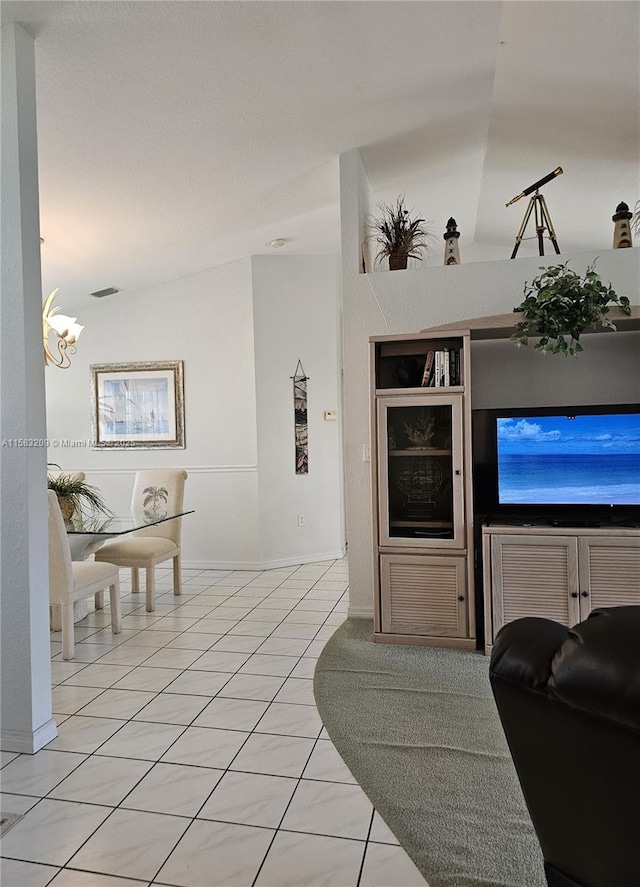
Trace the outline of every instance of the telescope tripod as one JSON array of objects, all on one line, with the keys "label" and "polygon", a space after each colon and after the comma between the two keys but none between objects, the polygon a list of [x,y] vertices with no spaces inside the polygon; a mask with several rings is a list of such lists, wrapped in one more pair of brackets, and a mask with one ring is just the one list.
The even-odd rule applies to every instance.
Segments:
[{"label": "telescope tripod", "polygon": [[539,255],[544,257],[544,231],[547,229],[556,254],[560,254],[560,249],[558,245],[555,232],[544,196],[537,191],[530,198],[529,203],[519,230],[516,239],[513,251],[511,255],[511,259],[515,258],[521,243],[524,238],[524,233],[532,213],[534,213],[534,217],[539,249]]}]

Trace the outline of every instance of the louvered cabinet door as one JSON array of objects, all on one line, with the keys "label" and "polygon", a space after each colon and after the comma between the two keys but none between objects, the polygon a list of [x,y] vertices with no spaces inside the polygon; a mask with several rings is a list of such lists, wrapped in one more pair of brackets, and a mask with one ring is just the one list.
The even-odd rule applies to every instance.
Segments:
[{"label": "louvered cabinet door", "polygon": [[578,590],[578,549],[576,537],[511,535],[492,535],[491,542],[491,573],[493,616],[493,637],[505,623],[527,616],[549,618],[566,625],[573,625],[580,621]]},{"label": "louvered cabinet door", "polygon": [[609,536],[586,536],[579,539],[580,596],[581,619],[585,619],[591,610],[601,607],[640,605],[640,538]]},{"label": "louvered cabinet door", "polygon": [[382,631],[391,634],[457,638],[468,637],[468,629],[466,583],[466,557],[444,557],[421,555],[380,555]]}]

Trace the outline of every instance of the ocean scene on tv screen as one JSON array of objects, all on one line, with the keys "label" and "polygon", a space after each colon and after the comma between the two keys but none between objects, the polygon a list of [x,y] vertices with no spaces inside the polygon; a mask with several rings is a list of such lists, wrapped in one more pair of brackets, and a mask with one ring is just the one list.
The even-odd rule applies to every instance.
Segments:
[{"label": "ocean scene on tv screen", "polygon": [[636,414],[514,417],[497,418],[498,469],[499,504],[640,505],[640,415]]}]

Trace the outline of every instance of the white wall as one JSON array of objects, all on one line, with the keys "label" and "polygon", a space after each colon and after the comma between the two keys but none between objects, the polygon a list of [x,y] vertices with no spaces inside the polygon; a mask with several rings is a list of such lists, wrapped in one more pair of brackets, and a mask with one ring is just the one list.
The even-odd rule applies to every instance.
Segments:
[{"label": "white wall", "polygon": [[[339,339],[338,306],[340,286],[338,257],[303,257],[257,256],[252,258],[258,439],[259,512],[261,561],[275,565],[284,557],[289,563],[341,557],[344,550],[341,443],[339,422],[323,420],[324,410],[336,411],[341,421],[339,401],[341,351]],[[296,476],[292,379],[299,358],[308,377],[309,474]],[[305,526],[298,526],[297,515],[304,515]]]},{"label": "white wall", "polygon": [[[47,369],[48,438],[91,441],[90,363],[184,359],[186,450],[108,450],[49,448],[49,461],[86,471],[88,482],[97,485],[114,511],[127,514],[135,469],[160,466],[186,468],[185,508],[196,512],[183,520],[183,557],[185,567],[255,568],[339,555],[342,543],[339,480],[340,453],[335,422],[328,429],[312,414],[312,475],[297,479],[286,455],[293,440],[293,415],[289,375],[294,371],[293,353],[310,360],[312,403],[327,409],[337,409],[337,261],[321,258],[243,259],[136,293],[123,293],[100,300],[87,299],[78,320],[86,326],[69,370]],[[307,527],[284,532],[281,528],[300,512],[308,515]],[[298,299],[305,309],[296,314]],[[64,291],[58,300],[64,308]]]},{"label": "white wall", "polygon": [[[406,333],[456,321],[511,311],[522,299],[524,282],[537,275],[539,266],[570,260],[572,269],[582,272],[598,254],[597,270],[605,281],[610,281],[617,292],[628,296],[633,304],[640,303],[639,249],[609,250],[579,254],[484,262],[368,274],[358,274],[355,258],[360,240],[359,227],[364,207],[372,199],[358,150],[342,155],[340,167],[343,258],[343,321],[344,325],[345,471],[350,584],[350,615],[363,616],[372,614],[373,564],[369,465],[363,462],[362,448],[369,440],[368,336],[389,333]],[[599,345],[585,346],[599,359],[594,372],[585,373],[590,351],[573,360],[522,352],[503,342],[485,349],[486,360],[474,345],[473,358],[479,374],[476,384],[485,402],[477,406],[490,405],[492,386],[502,386],[506,397],[528,403],[529,391],[539,405],[544,392],[576,402],[637,401],[638,334],[602,334]],[[503,359],[494,355],[509,355],[508,374]],[[631,361],[622,360],[623,351]]]},{"label": "white wall", "polygon": [[[71,368],[63,371],[51,367],[47,371],[48,438],[91,440],[90,363],[184,359],[186,450],[135,450],[49,449],[49,459],[65,468],[85,469],[88,482],[98,486],[115,512],[127,514],[135,469],[149,467],[185,467],[189,473],[185,490],[185,508],[197,511],[183,520],[183,556],[185,565],[244,565],[256,563],[259,557],[257,506],[257,463],[251,276],[251,263],[248,258],[136,293],[123,293],[98,301],[88,298],[78,320],[85,324]],[[64,307],[64,292],[58,298]]]}]

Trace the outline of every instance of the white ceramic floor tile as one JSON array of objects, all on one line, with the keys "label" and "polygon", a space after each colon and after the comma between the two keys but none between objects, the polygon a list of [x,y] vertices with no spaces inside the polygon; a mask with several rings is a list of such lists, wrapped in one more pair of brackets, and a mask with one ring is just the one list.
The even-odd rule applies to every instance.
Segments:
[{"label": "white ceramic floor tile", "polygon": [[204,633],[222,635],[226,634],[230,629],[234,628],[237,623],[235,620],[227,620],[210,618],[206,618],[197,622],[196,627],[192,630],[197,633]]},{"label": "white ceramic floor tile", "polygon": [[261,654],[268,654],[292,656],[299,657],[304,654],[309,644],[309,640],[303,639],[281,638],[270,637],[263,641],[257,651]]},{"label": "white ceramic floor tile", "polygon": [[63,714],[74,714],[97,697],[104,691],[100,689],[59,685],[52,690],[52,706],[54,714],[58,713]]},{"label": "white ceramic floor tile", "polygon": [[304,778],[310,779],[351,784],[358,784],[330,740],[319,740],[304,771]]},{"label": "white ceramic floor tile", "polygon": [[65,681],[64,686],[68,685],[101,688],[109,688],[119,680],[131,671],[131,666],[108,664],[100,663],[87,664],[82,670],[68,677]]},{"label": "white ceramic floor tile", "polygon": [[0,864],[0,883],[5,887],[46,887],[59,868],[10,859],[1,859]]},{"label": "white ceramic floor tile", "polygon": [[136,646],[127,641],[127,643],[114,649],[109,651],[99,659],[100,664],[107,664],[136,666],[141,664],[154,653],[154,649],[147,646]]},{"label": "white ceramic floor tile", "polygon": [[185,831],[189,822],[187,818],[120,809],[114,811],[109,818],[86,843],[70,862],[70,867],[90,870],[106,874],[126,876],[132,878],[151,880]]},{"label": "white ceramic floor tile", "polygon": [[230,887],[251,887],[274,834],[270,829],[195,820],[158,875],[157,882],[183,887]]},{"label": "white ceramic floor tile", "polygon": [[12,793],[44,797],[86,759],[86,755],[66,753],[44,749],[34,755],[22,755],[4,768],[2,772],[2,791]]},{"label": "white ceramic floor tile", "polygon": [[310,679],[288,678],[285,682],[275,698],[276,702],[292,703],[297,704],[315,706],[315,700],[313,692],[313,683]]},{"label": "white ceramic floor tile", "polygon": [[282,823],[282,828],[288,830],[365,840],[367,836],[373,813],[373,806],[359,786],[325,782],[308,781],[303,779],[299,783],[293,798]]},{"label": "white ceramic floor tile", "polygon": [[13,760],[18,757],[18,753],[4,751],[0,751],[0,767],[4,767]]},{"label": "white ceramic floor tile", "polygon": [[178,637],[182,633],[178,631],[154,630],[150,628],[137,634],[133,640],[125,642],[136,647],[150,647],[161,648]]},{"label": "white ceramic floor tile", "polygon": [[80,715],[69,717],[63,724],[58,723],[58,737],[46,746],[48,750],[75,752],[89,754],[93,752],[123,726],[123,720],[87,717]]},{"label": "white ceramic floor tile", "polygon": [[178,648],[205,651],[209,650],[215,643],[223,637],[223,635],[200,633],[194,631],[192,632],[184,632],[166,646],[169,649]]},{"label": "white ceramic floor tile", "polygon": [[227,771],[198,815],[200,818],[217,820],[242,824],[277,828],[296,787],[298,781],[293,778]]},{"label": "white ceramic floor tile", "polygon": [[216,698],[211,701],[193,723],[194,726],[236,730],[250,732],[256,725],[269,706],[269,703],[255,700],[245,700],[230,698]]},{"label": "white ceramic floor tile", "polygon": [[275,734],[316,739],[319,735],[322,728],[322,723],[317,709],[312,706],[273,702],[258,724],[255,729],[257,733]]},{"label": "white ceramic floor tile", "polygon": [[133,717],[135,721],[143,721],[167,724],[189,725],[207,705],[207,699],[196,695],[185,695],[166,693],[161,693]]},{"label": "white ceramic floor tile", "polygon": [[279,622],[269,622],[253,620],[243,620],[229,630],[229,634],[238,634],[248,636],[260,637],[267,638],[278,626]]},{"label": "white ceramic floor tile", "polygon": [[365,860],[360,883],[360,887],[405,887],[428,887],[427,883],[412,861],[401,847],[382,844],[368,843],[365,855]]},{"label": "white ceramic floor tile", "polygon": [[144,662],[145,667],[155,667],[181,669],[185,669],[202,656],[202,652],[198,650],[175,648],[167,647],[156,652]]},{"label": "white ceramic floor tile", "polygon": [[122,803],[122,807],[126,808],[191,817],[195,816],[206,799],[216,786],[223,775],[224,770],[164,763],[157,763]]},{"label": "white ceramic floor tile", "polygon": [[219,692],[219,696],[266,701],[272,701],[284,683],[284,679],[278,677],[237,674],[232,677]]},{"label": "white ceramic floor tile", "polygon": [[372,825],[369,837],[369,840],[375,842],[380,843],[397,845],[399,843],[389,827],[377,811],[375,811]]},{"label": "white ceramic floor tile", "polygon": [[129,690],[119,690],[109,689],[102,691],[102,695],[82,708],[81,712],[83,716],[129,719],[147,704],[154,697],[154,693]]},{"label": "white ceramic floor tile", "polygon": [[54,879],[48,887],[146,887],[147,881],[134,880],[127,878],[115,878],[90,872],[75,871],[70,869],[63,869]]},{"label": "white ceramic floor tile", "polygon": [[276,628],[273,632],[273,637],[282,637],[303,639],[312,640],[315,636],[317,632],[317,626],[297,623],[283,623]]},{"label": "white ceramic floor tile", "polygon": [[148,723],[131,721],[123,726],[119,732],[100,747],[100,755],[132,758],[142,760],[157,761],[183,732],[184,726]]},{"label": "white ceramic floor tile", "polygon": [[87,667],[86,663],[71,661],[55,661],[51,663],[51,675],[53,684],[59,684],[83,669]]},{"label": "white ceramic floor tile", "polygon": [[190,671],[185,671],[168,686],[165,692],[172,694],[188,694],[212,697],[216,695],[228,682],[233,677],[228,673]]},{"label": "white ceramic floor tile", "polygon": [[0,795],[0,809],[5,815],[8,813],[22,815],[34,806],[39,801],[38,797],[16,794],[9,794],[3,791]]},{"label": "white ceramic floor tile", "polygon": [[[139,633],[138,629],[123,629],[119,634],[114,634],[111,628],[109,627],[97,631],[90,636],[88,643],[93,646],[103,646],[107,648],[118,646],[135,637]],[[81,642],[76,646],[82,648],[85,642]],[[103,650],[106,654],[107,649]]]},{"label": "white ceramic floor tile", "polygon": [[260,675],[268,675],[284,677],[288,677],[296,663],[295,657],[281,655],[256,653],[251,656],[239,669],[240,673]]},{"label": "white ceramic floor tile", "polygon": [[356,887],[365,846],[363,842],[339,838],[286,832],[281,830],[276,836],[255,884],[255,887],[332,887]]},{"label": "white ceramic floor tile", "polygon": [[234,770],[272,775],[296,777],[300,776],[314,745],[314,740],[305,738],[279,736],[253,733],[248,739],[229,768]]},{"label": "white ceramic floor tile", "polygon": [[256,651],[263,641],[261,637],[255,637],[236,635],[228,635],[220,638],[215,644],[213,649],[216,651],[221,651],[243,653],[250,654]]},{"label": "white ceramic floor tile", "polygon": [[188,727],[171,748],[162,757],[163,762],[167,762],[215,768],[226,768],[231,762],[247,738],[249,734],[243,731],[223,730],[211,728]]},{"label": "white ceramic floor tile", "polygon": [[213,650],[208,652],[203,653],[194,661],[189,670],[209,671],[235,673],[249,658],[248,654]]},{"label": "white ceramic floor tile", "polygon": [[313,679],[317,662],[318,659],[303,657],[297,663],[290,676],[293,678]]},{"label": "white ceramic floor tile", "polygon": [[64,865],[111,812],[110,808],[91,805],[45,799],[37,805],[3,837],[2,853],[7,857],[59,866]]},{"label": "white ceramic floor tile", "polygon": [[121,679],[117,681],[113,688],[154,692],[158,692],[164,689],[177,677],[182,673],[182,669],[156,667],[138,666]]},{"label": "white ceramic floor tile", "polygon": [[151,762],[92,755],[50,793],[48,797],[60,800],[76,801],[111,806],[117,806],[152,766]]}]

